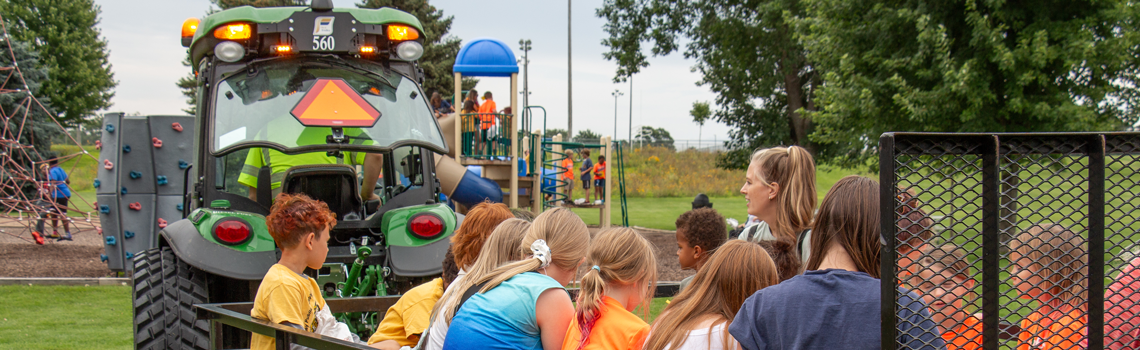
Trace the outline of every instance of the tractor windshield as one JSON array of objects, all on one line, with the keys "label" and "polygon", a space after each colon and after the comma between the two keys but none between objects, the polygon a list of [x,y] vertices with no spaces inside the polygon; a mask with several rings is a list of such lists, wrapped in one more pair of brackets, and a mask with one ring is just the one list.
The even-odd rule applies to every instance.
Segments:
[{"label": "tractor windshield", "polygon": [[378,67],[367,69],[359,65],[334,59],[300,60],[295,59],[254,64],[222,79],[214,90],[213,117],[211,135],[211,153],[218,155],[249,147],[266,147],[286,151],[316,151],[324,149],[387,150],[406,145],[421,146],[443,154],[446,146],[427,102],[417,84],[404,76]]}]

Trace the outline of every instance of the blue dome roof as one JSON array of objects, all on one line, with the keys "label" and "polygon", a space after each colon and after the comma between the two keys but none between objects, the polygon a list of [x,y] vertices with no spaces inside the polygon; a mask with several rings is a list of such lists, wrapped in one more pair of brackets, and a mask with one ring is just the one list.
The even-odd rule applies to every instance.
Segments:
[{"label": "blue dome roof", "polygon": [[478,76],[497,77],[508,76],[519,71],[513,51],[504,43],[496,39],[486,38],[478,38],[464,45],[459,52],[452,71],[468,76]]}]

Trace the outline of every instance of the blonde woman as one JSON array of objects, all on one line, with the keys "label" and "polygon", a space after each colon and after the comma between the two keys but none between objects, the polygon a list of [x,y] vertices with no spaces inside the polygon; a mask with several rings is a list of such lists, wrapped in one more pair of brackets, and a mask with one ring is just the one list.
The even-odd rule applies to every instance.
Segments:
[{"label": "blonde woman", "polygon": [[522,241],[522,246],[529,248],[529,256],[520,261],[504,265],[486,276],[475,281],[479,291],[462,303],[451,322],[443,350],[485,348],[508,349],[560,349],[574,314],[574,307],[564,288],[574,277],[578,266],[582,263],[589,245],[589,232],[583,221],[568,208],[555,208],[539,214]]},{"label": "blonde woman", "polygon": [[476,285],[474,281],[482,278],[503,264],[521,260],[523,256],[521,241],[531,225],[529,221],[516,218],[511,218],[504,221],[496,227],[483,245],[477,258],[466,275],[449,286],[436,304],[432,313],[432,319],[423,349],[441,349],[452,318],[457,310],[461,298],[465,291]]},{"label": "blonde woman", "polygon": [[745,183],[739,192],[745,195],[748,214],[757,218],[760,222],[746,228],[740,236],[741,239],[753,241],[784,239],[797,243],[796,249],[800,250],[800,258],[805,262],[809,259],[810,249],[810,237],[809,230],[817,201],[816,186],[816,170],[813,158],[804,148],[798,146],[764,148],[753,153],[746,175]]}]

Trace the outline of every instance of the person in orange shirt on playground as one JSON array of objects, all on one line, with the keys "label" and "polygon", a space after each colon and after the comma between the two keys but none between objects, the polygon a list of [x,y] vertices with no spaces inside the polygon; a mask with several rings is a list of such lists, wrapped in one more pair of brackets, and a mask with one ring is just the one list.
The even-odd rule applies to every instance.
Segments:
[{"label": "person in orange shirt on playground", "polygon": [[565,157],[562,161],[560,166],[566,170],[561,175],[562,180],[566,182],[566,202],[572,202],[573,198],[572,194],[574,186],[574,163],[573,158],[575,154],[573,150],[565,150]]},{"label": "person in orange shirt on playground", "polygon": [[606,160],[605,156],[598,156],[598,163],[594,165],[593,170],[594,187],[595,197],[600,201],[603,197],[603,190],[605,186],[606,172]]},{"label": "person in orange shirt on playground", "polygon": [[480,126],[481,139],[483,143],[483,154],[488,154],[491,128],[496,124],[496,119],[497,107],[493,99],[491,91],[485,91],[483,95],[484,102],[478,106]]},{"label": "person in orange shirt on playground", "polygon": [[1040,224],[1031,227],[1010,243],[1010,283],[1015,286],[1025,299],[1036,299],[1041,306],[1021,322],[1018,350],[1039,350],[1088,348],[1088,343],[1085,330],[1088,321],[1086,306],[1088,298],[1087,283],[1087,249],[1083,244],[1081,236],[1057,224]]},{"label": "person in orange shirt on playground", "polygon": [[970,265],[962,249],[952,244],[946,244],[939,247],[927,246],[921,250],[921,254],[914,262],[920,272],[910,275],[909,283],[916,287],[915,291],[921,294],[929,309],[932,320],[939,325],[948,350],[967,350],[982,349],[982,324],[978,318],[968,313],[965,308],[965,297],[975,285],[970,272]]}]

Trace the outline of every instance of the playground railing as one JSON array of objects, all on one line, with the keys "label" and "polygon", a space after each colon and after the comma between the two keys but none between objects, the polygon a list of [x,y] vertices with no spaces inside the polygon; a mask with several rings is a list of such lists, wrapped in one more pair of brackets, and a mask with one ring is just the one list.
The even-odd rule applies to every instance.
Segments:
[{"label": "playground railing", "polygon": [[514,116],[510,114],[496,113],[464,113],[459,115],[461,126],[461,144],[462,156],[479,159],[490,159],[510,156],[511,130],[511,123]]},{"label": "playground railing", "polygon": [[[1018,334],[1031,337],[1023,343],[1044,348],[1119,349],[1134,347],[1134,335],[1140,333],[1140,315],[1133,314],[1140,303],[1135,285],[1109,289],[1105,286],[1127,281],[1140,264],[1137,254],[1140,239],[1140,133],[942,134],[920,133],[886,133],[879,139],[881,200],[882,349],[906,348],[897,316],[911,291],[921,296],[927,291],[957,292],[963,305],[927,309],[933,315],[951,317],[960,309],[976,321],[977,336],[970,335],[972,331],[958,332],[960,342],[974,342],[985,350],[1019,346]],[[1079,329],[1050,337],[1033,329]],[[942,329],[959,329],[975,322],[968,318],[953,326],[938,325]],[[1021,298],[1035,290],[1041,294],[1033,300]],[[1038,278],[1017,279],[1019,271]],[[916,327],[910,327],[906,334],[915,338]],[[942,339],[940,334],[925,334],[928,339]],[[946,280],[938,274],[955,276]]]},{"label": "playground railing", "polygon": [[[357,344],[324,336],[314,333],[250,317],[250,312],[253,306],[252,302],[239,303],[194,304],[197,319],[210,321],[210,349],[222,349],[221,337],[223,325],[229,326],[249,332],[265,335],[276,339],[276,349],[290,349],[294,344],[316,349],[344,350],[351,349],[373,349],[365,344]],[[377,312],[381,314],[399,300],[400,296],[385,296],[383,297],[367,297],[326,299],[329,308],[337,312]],[[672,297],[679,292],[679,283],[673,282],[657,283],[654,297]],[[573,299],[577,297],[578,288],[568,288],[567,291]],[[362,339],[368,339],[366,334]]]}]

